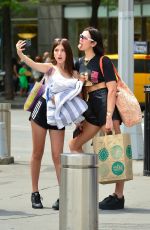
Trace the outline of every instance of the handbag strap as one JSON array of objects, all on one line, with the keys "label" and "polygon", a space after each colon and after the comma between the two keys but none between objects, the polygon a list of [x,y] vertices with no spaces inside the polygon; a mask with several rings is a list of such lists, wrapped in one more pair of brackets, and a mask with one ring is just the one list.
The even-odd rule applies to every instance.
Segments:
[{"label": "handbag strap", "polygon": [[[112,62],[110,63],[112,63],[114,72],[117,78],[117,80],[121,80],[121,77],[120,77],[118,72],[116,68]],[[102,61],[104,57],[103,55],[100,59],[100,67],[103,77],[104,77],[103,65]]]},{"label": "handbag strap", "polygon": [[52,67],[47,71],[49,72],[46,72],[40,81],[41,84],[43,84],[46,79],[47,81],[47,76],[48,78],[51,74],[53,70],[53,67]]},{"label": "handbag strap", "polygon": [[41,84],[43,84],[46,78],[45,73],[44,75],[40,81]]}]

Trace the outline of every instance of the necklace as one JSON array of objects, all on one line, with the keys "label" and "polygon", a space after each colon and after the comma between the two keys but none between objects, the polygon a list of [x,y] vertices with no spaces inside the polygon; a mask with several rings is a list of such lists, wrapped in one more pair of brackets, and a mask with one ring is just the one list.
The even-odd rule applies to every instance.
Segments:
[{"label": "necklace", "polygon": [[95,55],[90,58],[88,59],[87,60],[84,56],[84,65],[87,66],[87,64],[92,60],[90,59],[94,59],[92,58],[96,55],[94,54]]},{"label": "necklace", "polygon": [[84,58],[84,65],[87,66],[87,64],[88,64],[90,60],[85,60]]}]

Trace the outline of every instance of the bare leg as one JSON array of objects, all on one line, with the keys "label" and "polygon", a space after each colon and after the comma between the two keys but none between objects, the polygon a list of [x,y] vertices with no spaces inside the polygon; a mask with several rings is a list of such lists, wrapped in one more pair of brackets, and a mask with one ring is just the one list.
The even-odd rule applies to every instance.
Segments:
[{"label": "bare leg", "polygon": [[56,172],[58,183],[60,182],[60,167],[61,169],[60,160],[60,154],[63,153],[64,140],[64,136],[65,132],[64,130],[50,130],[51,147],[52,153],[52,157],[54,164]]},{"label": "bare leg", "polygon": [[[83,130],[80,135],[73,139],[69,142],[70,151],[73,152],[83,152],[82,146],[88,141],[93,138],[100,129],[100,127],[98,126],[93,125],[86,121],[84,121],[83,124]],[[90,133],[89,131],[90,129]]]},{"label": "bare leg", "polygon": [[[123,194],[124,186],[124,182],[117,182],[116,185],[115,190],[115,194],[119,197],[117,198],[122,198]],[[118,120],[114,120],[113,123],[114,128],[115,132],[115,134],[117,134],[121,133],[120,126],[120,124]]]},{"label": "bare leg", "polygon": [[33,148],[31,160],[31,168],[32,186],[32,192],[34,192],[38,191],[38,186],[39,176],[41,164],[41,162],[44,150],[45,143],[45,139],[47,130],[43,128],[38,125],[33,121],[31,121],[32,133],[33,144]]}]

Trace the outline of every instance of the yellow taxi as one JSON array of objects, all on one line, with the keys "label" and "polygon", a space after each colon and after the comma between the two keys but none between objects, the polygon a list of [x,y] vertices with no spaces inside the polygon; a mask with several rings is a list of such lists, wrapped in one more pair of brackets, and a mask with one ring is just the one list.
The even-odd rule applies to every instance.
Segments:
[{"label": "yellow taxi", "polygon": [[[145,102],[144,85],[150,85],[150,55],[144,54],[134,54],[134,93],[140,104],[142,108],[144,108]],[[116,67],[117,69],[118,65],[118,54],[110,54],[112,55],[107,55],[112,61]]]}]

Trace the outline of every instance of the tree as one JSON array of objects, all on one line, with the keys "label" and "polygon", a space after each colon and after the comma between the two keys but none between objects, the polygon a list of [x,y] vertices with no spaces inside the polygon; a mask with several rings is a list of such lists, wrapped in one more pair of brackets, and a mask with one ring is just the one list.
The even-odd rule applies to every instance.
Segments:
[{"label": "tree", "polygon": [[101,0],[91,0],[92,9],[92,13],[90,21],[90,26],[94,26],[93,27],[97,28],[98,24],[98,9],[101,3]]},{"label": "tree", "polygon": [[98,26],[98,9],[101,4],[105,5],[109,5],[109,6],[112,10],[114,6],[114,4],[116,4],[118,0],[91,0],[92,12],[91,18],[90,21],[90,25],[97,28]]},{"label": "tree", "polygon": [[5,75],[4,82],[5,80],[5,95],[6,99],[13,99],[13,89],[12,84],[13,86],[12,71],[12,67],[11,60],[12,56],[11,45],[11,29],[10,12],[10,8],[6,3],[5,5],[3,1],[2,12],[2,24],[3,32],[2,39],[3,49],[4,65],[4,69],[6,74]]},{"label": "tree", "polygon": [[[15,10],[19,11],[24,9],[24,5],[19,1],[15,0],[4,0],[0,2],[0,7],[2,18],[2,25],[3,31],[2,38],[3,52],[4,62],[5,78],[5,98],[9,100],[13,99],[14,98],[13,89],[12,67],[12,56],[11,37],[11,10]],[[36,3],[39,1],[37,0],[29,0],[25,2],[32,3]]]}]

